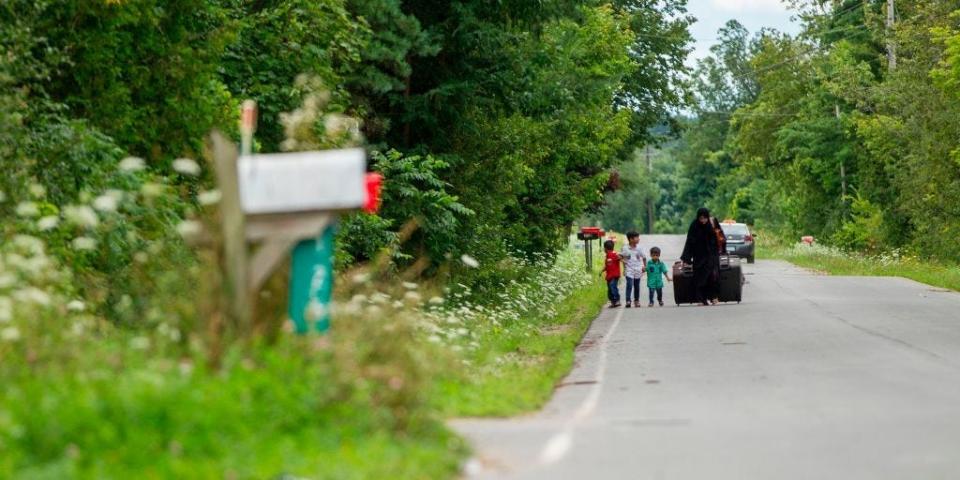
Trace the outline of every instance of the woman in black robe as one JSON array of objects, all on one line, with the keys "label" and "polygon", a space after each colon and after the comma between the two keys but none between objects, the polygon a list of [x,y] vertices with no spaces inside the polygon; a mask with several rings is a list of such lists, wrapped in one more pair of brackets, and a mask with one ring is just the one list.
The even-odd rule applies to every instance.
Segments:
[{"label": "woman in black robe", "polygon": [[717,239],[711,220],[709,210],[705,208],[700,208],[697,213],[697,217],[690,226],[681,258],[682,263],[693,265],[693,286],[696,292],[696,298],[702,305],[709,305],[715,288],[715,273],[719,266],[719,253]]}]

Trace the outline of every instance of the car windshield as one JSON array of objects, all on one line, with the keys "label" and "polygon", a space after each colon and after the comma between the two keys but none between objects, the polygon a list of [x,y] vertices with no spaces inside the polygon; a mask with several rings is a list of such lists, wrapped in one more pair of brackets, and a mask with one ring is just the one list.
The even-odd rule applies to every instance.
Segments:
[{"label": "car windshield", "polygon": [[721,226],[723,231],[728,235],[747,235],[749,232],[747,226],[744,224],[722,224]]}]

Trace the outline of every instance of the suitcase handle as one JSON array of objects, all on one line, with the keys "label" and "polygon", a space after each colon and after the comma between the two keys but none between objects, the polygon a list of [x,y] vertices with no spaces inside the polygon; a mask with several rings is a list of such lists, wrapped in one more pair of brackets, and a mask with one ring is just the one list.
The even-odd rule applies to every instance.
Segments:
[{"label": "suitcase handle", "polygon": [[693,267],[689,265],[683,265],[681,261],[674,262],[674,276],[676,276],[678,268],[680,270],[680,274],[685,278],[689,278],[693,277]]},{"label": "suitcase handle", "polygon": [[720,257],[719,266],[720,270],[729,270],[731,267],[730,262],[731,264],[731,257],[728,255],[721,255]]}]

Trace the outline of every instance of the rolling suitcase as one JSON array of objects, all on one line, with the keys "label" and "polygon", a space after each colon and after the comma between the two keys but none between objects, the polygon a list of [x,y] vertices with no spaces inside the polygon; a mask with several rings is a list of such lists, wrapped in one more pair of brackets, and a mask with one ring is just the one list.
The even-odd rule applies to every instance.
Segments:
[{"label": "rolling suitcase", "polygon": [[736,256],[721,255],[720,259],[719,280],[719,301],[724,302],[735,302],[740,303],[742,299],[742,287],[745,279],[740,262],[740,258]]},{"label": "rolling suitcase", "polygon": [[[719,301],[724,302],[742,302],[742,289],[744,278],[739,257],[722,255],[720,259],[719,278]],[[678,305],[698,302],[694,282],[692,266],[683,266],[680,261],[673,264],[674,296],[675,303]]]},{"label": "rolling suitcase", "polygon": [[672,272],[674,300],[677,305],[688,303],[697,303],[695,287],[693,283],[693,270],[691,265],[683,265],[679,261],[673,264]]}]

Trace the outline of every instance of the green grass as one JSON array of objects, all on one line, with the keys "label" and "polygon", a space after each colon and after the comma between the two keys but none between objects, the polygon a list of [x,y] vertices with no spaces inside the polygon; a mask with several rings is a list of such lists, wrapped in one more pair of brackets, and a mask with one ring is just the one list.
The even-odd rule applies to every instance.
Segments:
[{"label": "green grass", "polygon": [[933,286],[960,291],[960,265],[943,263],[919,258],[914,256],[891,253],[876,255],[846,252],[824,246],[788,245],[774,241],[772,245],[758,245],[758,257],[763,258],[782,259],[801,267],[832,275],[859,276],[889,276],[902,277]]},{"label": "green grass", "polygon": [[441,380],[436,402],[440,411],[449,416],[508,416],[531,411],[541,407],[551,397],[555,384],[571,370],[575,347],[606,300],[605,284],[599,281],[578,289],[561,301],[554,316],[525,319],[515,325],[489,331],[480,341],[481,347],[467,359],[471,362],[458,376]]},{"label": "green grass", "polygon": [[287,474],[306,478],[329,479],[403,478],[416,479],[448,478],[456,474],[467,447],[434,416],[418,418],[401,427],[391,426],[391,412],[361,397],[337,398],[344,391],[335,384],[330,359],[298,354],[305,342],[295,341],[275,346],[286,352],[271,351],[239,361],[213,374],[199,369],[187,374],[168,362],[147,362],[80,370],[54,368],[32,371],[27,366],[19,375],[8,370],[0,400],[0,478],[35,479],[153,479],[202,478],[267,479]]},{"label": "green grass", "polygon": [[202,333],[190,333],[186,343],[165,336],[160,329],[127,330],[81,314],[64,318],[60,306],[21,311],[14,319],[22,338],[0,343],[0,478],[35,479],[166,479],[195,478],[268,479],[289,476],[317,479],[429,479],[457,477],[469,447],[444,425],[445,418],[467,416],[505,416],[538,409],[549,399],[557,382],[571,369],[576,345],[605,301],[605,286],[595,275],[586,277],[580,265],[582,252],[569,250],[554,265],[504,289],[502,304],[517,305],[493,313],[489,305],[464,303],[472,310],[468,320],[452,324],[433,342],[421,330],[425,313],[366,295],[354,317],[339,316],[328,338],[283,336],[274,344],[232,345],[222,357],[222,367],[206,369]]}]

